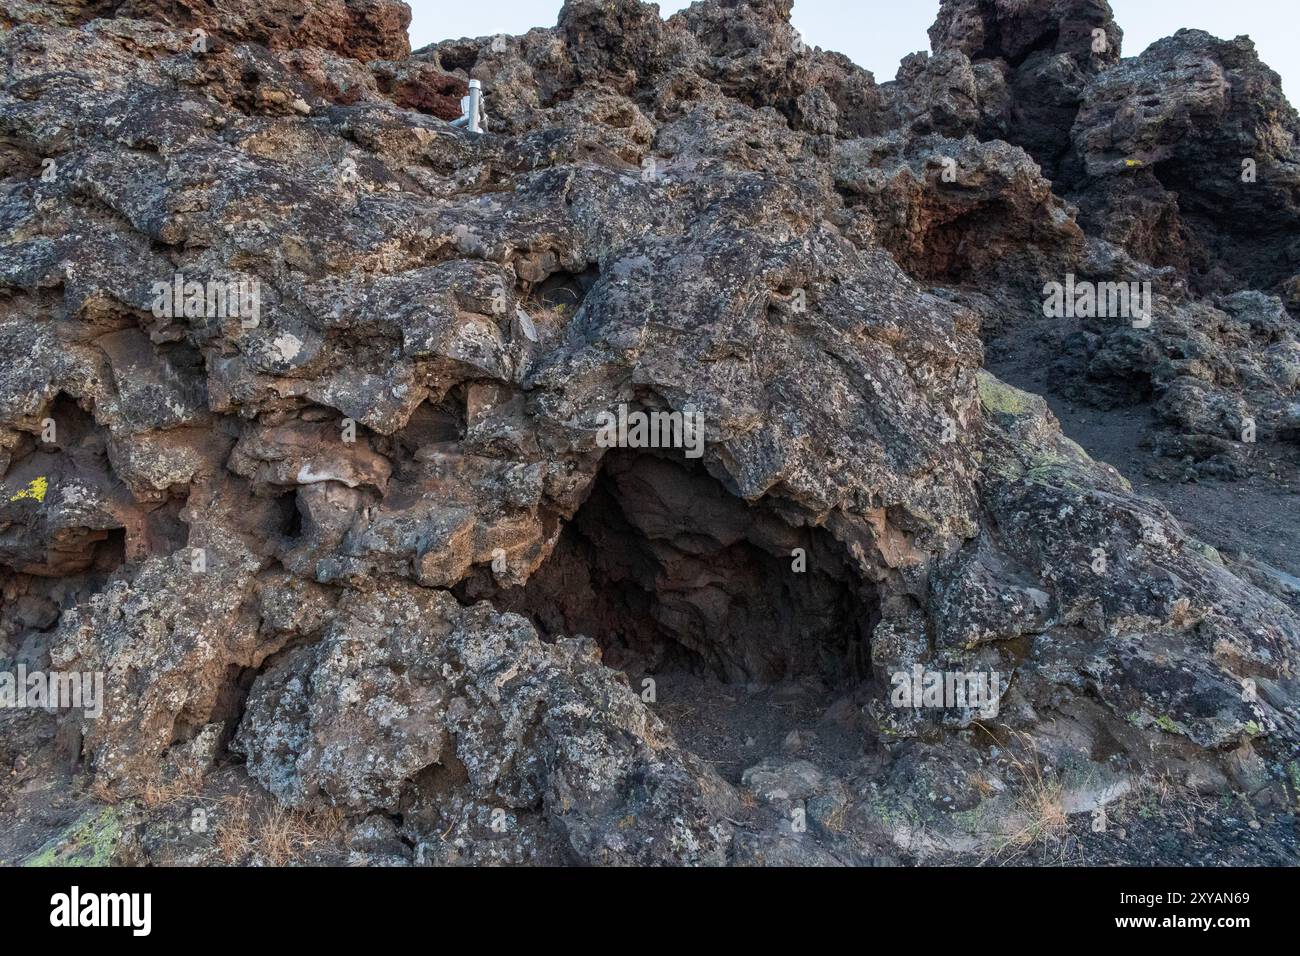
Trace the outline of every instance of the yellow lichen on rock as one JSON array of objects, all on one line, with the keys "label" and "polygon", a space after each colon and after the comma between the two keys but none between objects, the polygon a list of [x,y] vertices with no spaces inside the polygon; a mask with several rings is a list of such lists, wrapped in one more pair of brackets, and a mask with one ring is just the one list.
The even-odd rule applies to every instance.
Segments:
[{"label": "yellow lichen on rock", "polygon": [[28,499],[43,503],[48,490],[48,481],[46,477],[42,476],[32,480],[25,489],[16,493],[9,498],[10,502]]}]

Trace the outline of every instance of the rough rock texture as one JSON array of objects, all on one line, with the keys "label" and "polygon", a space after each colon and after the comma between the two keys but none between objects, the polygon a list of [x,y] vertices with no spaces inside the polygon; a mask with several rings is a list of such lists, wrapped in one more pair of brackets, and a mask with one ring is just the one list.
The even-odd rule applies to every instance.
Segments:
[{"label": "rough rock texture", "polygon": [[[555,27],[520,36],[447,41],[408,56],[402,3],[45,4],[5,3],[0,98],[0,659],[6,667],[105,674],[104,711],[0,709],[0,812],[15,821],[0,857],[58,857],[76,829],[118,833],[123,862],[274,862],[248,833],[262,812],[310,830],[303,859],[381,863],[839,864],[981,857],[1038,841],[1025,760],[1041,763],[1076,816],[1157,778],[1190,792],[1243,793],[1257,819],[1250,860],[1295,860],[1300,624],[1294,605],[1187,532],[1168,510],[1064,436],[1046,403],[983,370],[982,336],[1013,335],[1064,275],[1156,283],[1153,325],[1081,318],[1058,362],[1061,384],[1114,404],[1154,402],[1172,440],[1231,443],[1252,416],[1260,443],[1296,442],[1297,328],[1293,313],[1296,117],[1248,45],[1184,33],[1127,62],[1104,0],[944,0],[931,56],[910,56],[891,84],[797,38],[785,0],[706,0],[666,20],[636,0],[569,0]],[[607,448],[601,417],[625,410],[702,416],[701,448]],[[895,678],[914,671],[998,674],[992,706],[898,707]],[[1238,148],[1256,153],[1266,225],[1230,182],[1192,173]],[[469,78],[487,88],[488,133],[477,137],[447,125]],[[174,283],[241,283],[257,293],[158,305]],[[1162,212],[1119,221],[1105,210],[1136,193]],[[1208,831],[1231,841],[1240,818],[1210,817]],[[175,824],[206,807],[204,829]],[[1177,860],[1160,844],[1142,862]]]},{"label": "rough rock texture", "polygon": [[[1107,0],[955,0],[945,0],[929,33],[935,54],[951,56],[956,53],[973,60],[973,69],[990,68],[1001,74],[1007,92],[994,100],[1008,99],[1003,111],[1005,138],[1029,151],[1053,179],[1068,149],[1070,132],[1084,96],[1098,72],[1119,61],[1123,34],[1114,22]],[[981,101],[988,95],[978,87]]]},{"label": "rough rock texture", "polygon": [[931,281],[959,282],[972,277],[1028,283],[1028,290],[1036,290],[1061,262],[1078,260],[1083,250],[1083,235],[1071,211],[1052,191],[1050,184],[1027,153],[1002,141],[978,142],[972,135],[956,141],[932,134],[909,140],[894,132],[887,137],[853,139],[837,146],[834,167],[835,185],[852,209],[864,208],[875,227],[875,236],[912,275]]},{"label": "rough rock texture", "polygon": [[[1050,376],[1024,379],[1076,402],[1101,408],[1127,406],[1151,412],[1149,441],[1157,453],[1181,463],[1186,475],[1241,476],[1252,469],[1242,437],[1247,420],[1255,422],[1255,439],[1294,463],[1295,422],[1300,411],[1294,348],[1300,288],[1300,118],[1283,96],[1278,76],[1259,61],[1249,37],[1223,41],[1200,31],[1182,30],[1130,59],[1119,59],[1121,34],[1103,0],[1066,0],[1029,4],[998,0],[945,1],[930,35],[938,57],[969,59],[970,71],[998,69],[1007,82],[947,84],[964,111],[945,106],[932,112],[963,118],[954,131],[1009,140],[1024,148],[1049,181],[1053,201],[1078,208],[1073,220],[1090,237],[1086,248],[1058,243],[1056,256],[1010,270],[1024,280],[1147,283],[1155,304],[1152,327],[1138,331],[1113,315],[1042,318],[1043,294],[1025,294],[1003,270],[985,266],[961,276],[961,299],[979,312],[998,367],[1030,337],[1041,338]],[[931,86],[905,63],[894,98],[918,104],[932,100],[907,96],[909,88]],[[1016,254],[985,238],[962,262],[984,255],[1000,264]],[[901,207],[910,212],[935,204],[932,190]],[[1009,214],[1006,234],[1027,234],[1022,215]],[[976,174],[962,175],[978,191],[987,180],[986,162]],[[1046,252],[1040,230],[1029,233],[1034,252]],[[1015,192],[1022,210],[1035,192],[1023,187]],[[925,261],[908,271],[930,279]],[[1282,300],[1272,305],[1256,298],[1260,294]]]},{"label": "rough rock texture", "polygon": [[[1272,289],[1295,275],[1300,257],[1300,134],[1296,114],[1282,94],[1278,77],[1259,61],[1248,37],[1223,42],[1201,31],[1184,30],[1099,76],[1088,89],[1070,136],[1073,156],[1087,180],[1077,186],[1085,224],[1099,236],[1120,244],[1136,257],[1156,265],[1175,265],[1197,288],[1226,291],[1248,288]],[[1252,164],[1251,180],[1244,179],[1246,161]]]}]

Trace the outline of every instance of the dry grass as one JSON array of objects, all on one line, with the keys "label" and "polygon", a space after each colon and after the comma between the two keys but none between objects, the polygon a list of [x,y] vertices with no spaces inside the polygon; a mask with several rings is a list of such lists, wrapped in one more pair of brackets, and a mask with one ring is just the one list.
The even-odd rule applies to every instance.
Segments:
[{"label": "dry grass", "polygon": [[[1015,828],[998,834],[994,848],[982,862],[996,859],[1009,863],[1038,848],[1044,853],[1045,861],[1060,864],[1070,862],[1066,858],[1074,841],[1069,839],[1069,818],[1065,806],[1065,786],[1056,771],[1042,766],[1037,749],[1028,734],[1014,733],[1016,747],[1006,747],[1008,758],[1020,779],[1014,814]],[[1137,822],[1134,817],[1170,821],[1188,835],[1194,835],[1202,818],[1214,811],[1214,802],[1184,785],[1167,772],[1158,776],[1137,778],[1129,791],[1106,805],[1105,814],[1111,826]]]},{"label": "dry grass", "polygon": [[971,776],[971,783],[980,794],[981,799],[988,799],[996,794],[997,790],[987,777],[982,774],[977,773]]},{"label": "dry grass", "polygon": [[1213,813],[1215,806],[1214,801],[1179,782],[1167,772],[1157,777],[1142,777],[1136,781],[1132,790],[1113,805],[1109,815],[1118,822],[1130,821],[1135,813],[1141,817],[1157,816],[1174,822],[1184,832],[1190,835],[1195,833],[1202,817]]},{"label": "dry grass", "polygon": [[247,856],[251,843],[251,802],[246,794],[242,793],[226,798],[222,801],[222,811],[217,821],[215,844],[217,851],[223,862],[229,865],[237,865]]},{"label": "dry grass", "polygon": [[145,808],[154,809],[170,805],[177,802],[195,797],[199,794],[203,786],[202,778],[193,774],[183,773],[169,780],[154,779],[146,783],[141,791],[140,802]]},{"label": "dry grass", "polygon": [[[183,773],[168,780],[157,778],[146,781],[139,792],[138,805],[150,811],[150,816],[163,818],[178,805],[184,806],[187,821],[190,809],[206,811],[215,850],[223,864],[234,865],[260,862],[273,866],[284,866],[305,860],[313,851],[337,846],[346,829],[346,814],[337,808],[309,811],[286,808],[273,801],[256,799],[248,790],[217,797],[203,796],[205,781],[201,776]],[[102,804],[117,805],[122,799],[104,784],[95,781],[87,791]]]},{"label": "dry grass", "polygon": [[276,803],[255,810],[248,795],[243,793],[223,799],[215,841],[218,852],[224,862],[235,866],[253,856],[271,866],[285,866],[301,861],[316,848],[335,845],[345,830],[345,817],[342,811],[334,808],[316,811],[288,809]]},{"label": "dry grass", "polygon": [[1053,774],[1044,775],[1036,763],[1023,772],[1025,785],[1017,802],[1017,809],[1026,821],[1022,829],[1009,835],[1008,842],[1009,846],[1026,848],[1039,843],[1049,842],[1058,843],[1064,840],[1068,832],[1068,818],[1064,804],[1064,787]]},{"label": "dry grass", "polygon": [[1009,760],[1020,779],[1013,819],[1017,821],[1015,828],[998,833],[994,848],[981,862],[1001,857],[1008,861],[1014,860],[1039,847],[1062,863],[1067,844],[1069,820],[1065,805],[1065,787],[1055,770],[1042,766],[1037,749],[1030,735],[1012,731],[1018,746],[1006,748]]},{"label": "dry grass", "polygon": [[845,802],[836,805],[825,819],[824,824],[827,830],[837,834],[844,832],[847,822],[849,804]]},{"label": "dry grass", "polygon": [[101,779],[97,779],[93,780],[87,790],[88,794],[95,800],[101,803],[109,805],[115,805],[119,803],[121,799],[111,788],[110,786]]}]

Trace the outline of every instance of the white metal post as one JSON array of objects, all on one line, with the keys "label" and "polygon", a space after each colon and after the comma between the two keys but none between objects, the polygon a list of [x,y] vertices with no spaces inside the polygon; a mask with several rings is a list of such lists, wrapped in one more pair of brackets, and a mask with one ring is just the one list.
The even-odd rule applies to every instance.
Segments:
[{"label": "white metal post", "polygon": [[481,112],[481,81],[472,78],[469,82],[469,102],[467,112],[467,129],[474,133],[481,133],[480,118]]}]

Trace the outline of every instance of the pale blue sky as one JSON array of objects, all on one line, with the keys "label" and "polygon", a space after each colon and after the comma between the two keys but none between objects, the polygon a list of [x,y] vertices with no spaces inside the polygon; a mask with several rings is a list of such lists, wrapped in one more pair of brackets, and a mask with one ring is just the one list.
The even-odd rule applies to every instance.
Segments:
[{"label": "pale blue sky", "polygon": [[[1118,23],[1125,30],[1124,55],[1134,56],[1152,42],[1185,27],[1199,28],[1225,38],[1247,33],[1255,41],[1262,59],[1283,77],[1284,87],[1294,103],[1300,94],[1300,1],[1288,0],[1110,0]],[[929,48],[926,32],[938,8],[938,0],[795,0],[792,22],[808,44],[842,52],[874,73],[878,82],[893,79],[900,59],[910,52]],[[407,0],[414,12],[410,39],[414,48],[444,39],[485,36],[499,33],[520,34],[534,27],[554,25],[563,0]],[[658,5],[664,17],[689,5],[681,0],[667,0]]]}]

